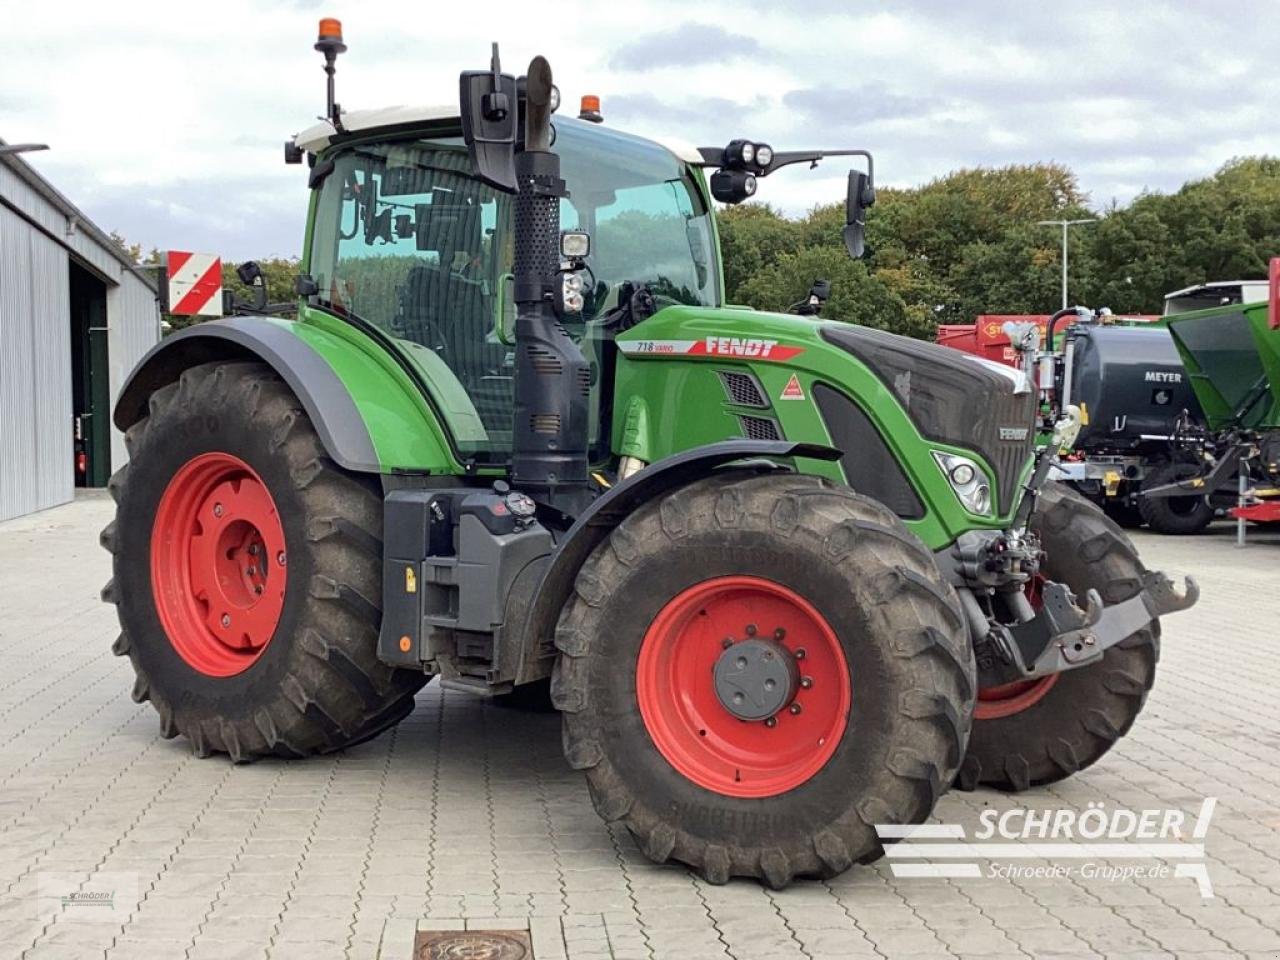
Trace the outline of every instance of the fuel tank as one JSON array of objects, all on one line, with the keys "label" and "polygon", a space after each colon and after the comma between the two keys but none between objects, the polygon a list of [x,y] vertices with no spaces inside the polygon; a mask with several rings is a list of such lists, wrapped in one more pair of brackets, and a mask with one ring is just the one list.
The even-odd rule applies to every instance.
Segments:
[{"label": "fuel tank", "polygon": [[1068,333],[1068,341],[1073,345],[1070,402],[1080,405],[1088,417],[1075,446],[1079,450],[1127,449],[1173,435],[1179,417],[1186,411],[1194,424],[1203,424],[1203,415],[1170,332],[1162,327],[1132,327],[1079,324]]}]

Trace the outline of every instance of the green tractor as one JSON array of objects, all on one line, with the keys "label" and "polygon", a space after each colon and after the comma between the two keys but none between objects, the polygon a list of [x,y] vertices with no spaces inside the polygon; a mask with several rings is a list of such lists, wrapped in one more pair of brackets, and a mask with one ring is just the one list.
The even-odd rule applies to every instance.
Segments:
[{"label": "green tractor", "polygon": [[661,145],[584,119],[553,117],[560,96],[541,57],[519,78],[492,67],[462,74],[457,107],[343,112],[333,104],[332,69],[342,36],[330,22],[319,39],[331,76],[328,119],[286,144],[287,160],[308,160],[311,198],[296,321],[248,314],[200,324],[168,338],[135,369],[114,412],[132,459],[111,481],[118,514],[102,536],[115,564],[104,598],[116,604],[123,630],[113,649],[135,667],[134,699],[154,704],[164,737],[184,736],[198,755],[306,757],[358,744],[405,718],[425,682],[493,698],[549,681],[569,765],[584,772],[600,816],[625,823],[649,858],[685,862],[713,883],[748,875],[779,888],[799,876],[828,877],[882,853],[875,825],[921,823],[951,785],[1021,790],[1058,780],[1098,760],[1132,725],[1153,682],[1161,614],[1192,605],[1197,591],[1144,568],[1129,540],[1096,507],[1046,479],[1054,454],[1034,451],[1035,393],[1019,372],[875,329],[724,305],[713,200],[740,202],[778,168],[846,153],[867,163],[849,176],[846,246],[858,256],[873,185],[870,155],[856,150],[785,152],[743,139],[715,149]]}]

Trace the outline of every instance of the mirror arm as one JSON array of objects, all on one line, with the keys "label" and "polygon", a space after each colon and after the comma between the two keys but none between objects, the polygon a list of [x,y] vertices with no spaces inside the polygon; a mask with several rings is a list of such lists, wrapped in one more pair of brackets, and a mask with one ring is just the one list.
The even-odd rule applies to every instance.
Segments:
[{"label": "mirror arm", "polygon": [[767,175],[782,167],[798,163],[809,163],[812,167],[824,158],[840,156],[860,156],[867,160],[868,184],[874,188],[874,159],[869,151],[862,149],[840,149],[836,150],[792,151],[776,151],[773,160],[761,175]]}]

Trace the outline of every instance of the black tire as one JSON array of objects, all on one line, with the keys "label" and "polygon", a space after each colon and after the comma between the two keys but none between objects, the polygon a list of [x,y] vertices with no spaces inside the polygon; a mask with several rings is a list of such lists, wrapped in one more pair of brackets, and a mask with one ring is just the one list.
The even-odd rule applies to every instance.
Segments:
[{"label": "black tire", "polygon": [[[994,719],[975,718],[968,750],[956,785],[968,791],[983,785],[1016,792],[1063,779],[1095,763],[1132,727],[1152,686],[1159,653],[1159,622],[1110,648],[1096,664],[1059,674],[1042,699],[1022,711]],[[1130,540],[1096,505],[1060,484],[1047,484],[1032,522],[1047,555],[1043,570],[1048,579],[1064,582],[1080,597],[1090,588],[1097,589],[1105,604],[1115,604],[1138,593],[1144,568]]]},{"label": "black tire", "polygon": [[1122,528],[1127,529],[1139,529],[1144,522],[1140,509],[1132,500],[1115,497],[1104,500],[1103,509],[1106,515]]},{"label": "black tire", "polygon": [[514,688],[511,692],[493,697],[492,701],[495,706],[516,711],[535,713],[552,713],[556,711],[550,692],[550,682],[548,678],[520,685]]},{"label": "black tire", "polygon": [[[967,742],[975,687],[974,660],[956,596],[939,574],[931,554],[884,505],[816,478],[796,475],[735,472],[715,475],[644,505],[627,518],[585,562],[555,633],[559,653],[552,684],[553,699],[563,714],[564,748],[570,765],[585,771],[595,808],[606,821],[623,821],[647,856],[658,862],[681,860],[714,884],[736,876],[756,877],[779,889],[797,876],[832,876],[883,853],[874,824],[922,822],[950,783]],[[703,788],[677,771],[658,751],[638,707],[636,668],[641,643],[654,617],[670,599],[692,585],[730,574],[767,578],[804,597],[833,628],[848,664],[853,706],[838,745],[823,767],[799,785],[773,796],[742,798]]]},{"label": "black tire", "polygon": [[[222,751],[238,762],[266,755],[298,757],[340,749],[376,735],[411,712],[423,675],[382,665],[375,653],[381,610],[381,494],[375,480],[343,471],[327,458],[313,426],[288,387],[265,364],[208,363],[184,371],[178,381],[159,388],[150,398],[149,414],[126,432],[130,461],[108,485],[117,505],[116,519],[101,533],[101,544],[113,554],[113,579],[103,590],[103,599],[116,604],[122,631],[112,651],[129,657],[135,672],[134,701],[149,700],[160,716],[161,733],[167,738],[183,734],[199,757]],[[288,556],[283,612],[262,656],[240,674],[218,677],[197,671],[175,651],[156,612],[150,568],[152,527],[158,504],[172,476],[193,457],[210,452],[231,453],[252,467],[265,483],[281,517]]]},{"label": "black tire", "polygon": [[[1162,534],[1175,535],[1190,535],[1202,532],[1214,519],[1215,511],[1205,496],[1192,496],[1183,497],[1152,497],[1138,496],[1138,509],[1142,518],[1151,529]],[[1144,478],[1143,486],[1149,488],[1179,481],[1198,475],[1200,471],[1196,464],[1176,461],[1157,466]]]}]

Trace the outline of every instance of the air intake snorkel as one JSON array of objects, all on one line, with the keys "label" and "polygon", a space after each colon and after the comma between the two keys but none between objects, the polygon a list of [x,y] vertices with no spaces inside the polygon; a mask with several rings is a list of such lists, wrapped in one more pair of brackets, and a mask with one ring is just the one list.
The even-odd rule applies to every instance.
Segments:
[{"label": "air intake snorkel", "polygon": [[[541,56],[533,58],[522,84],[500,73],[496,43],[490,71],[463,73],[461,81],[463,131],[479,178],[514,194],[514,280],[516,361],[511,482],[542,502],[575,516],[589,501],[587,432],[591,369],[578,346],[564,331],[556,311],[560,283],[559,201],[569,195],[560,176],[560,158],[552,149],[551,117],[555,96],[550,64]],[[525,124],[522,150],[514,149],[521,105]]]}]

